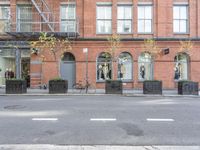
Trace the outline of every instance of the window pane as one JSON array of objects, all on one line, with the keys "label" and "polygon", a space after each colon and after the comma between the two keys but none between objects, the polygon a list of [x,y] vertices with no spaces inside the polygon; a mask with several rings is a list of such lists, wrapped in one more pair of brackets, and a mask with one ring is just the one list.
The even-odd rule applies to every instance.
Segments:
[{"label": "window pane", "polygon": [[105,33],[111,33],[111,21],[105,21]]},{"label": "window pane", "polygon": [[145,19],[151,19],[152,17],[152,15],[151,6],[146,6],[145,9]]},{"label": "window pane", "polygon": [[69,5],[68,11],[69,9],[68,14],[68,18],[66,19],[75,19],[75,9],[74,5],[70,6]]},{"label": "window pane", "polygon": [[97,19],[105,19],[105,11],[104,7],[100,6],[98,6],[97,9]]},{"label": "window pane", "polygon": [[180,32],[179,28],[180,24],[179,26],[179,20],[174,20],[173,23],[173,31],[176,32]]},{"label": "window pane", "polygon": [[139,20],[138,23],[138,32],[144,32],[144,20]]},{"label": "window pane", "polygon": [[175,6],[173,8],[173,18],[176,19],[180,19],[180,16],[179,7]]},{"label": "window pane", "polygon": [[100,55],[97,60],[97,71],[96,76],[97,74],[97,80],[102,81],[109,79],[111,79],[112,67],[111,58],[109,53],[104,53],[100,54]]},{"label": "window pane", "polygon": [[125,6],[125,14],[124,12],[125,16],[125,19],[132,19],[132,13],[131,9],[132,11],[131,6]]},{"label": "window pane", "polygon": [[183,33],[187,32],[187,24],[185,20],[181,20],[180,23],[180,32],[185,32]]},{"label": "window pane", "polygon": [[97,32],[100,33],[104,33],[105,32],[104,21],[97,21]]},{"label": "window pane", "polygon": [[131,31],[131,21],[125,21],[124,28],[124,32],[126,33],[130,33]]},{"label": "window pane", "polygon": [[118,33],[122,33],[123,32],[124,22],[125,21],[118,21],[117,27],[117,31]]},{"label": "window pane", "polygon": [[152,28],[151,25],[151,20],[145,20],[145,32],[151,32]]},{"label": "window pane", "polygon": [[181,6],[180,9],[180,19],[187,19],[187,6]]},{"label": "window pane", "polygon": [[111,15],[112,17],[111,11],[111,7],[105,7],[105,19],[111,19],[112,18]]},{"label": "window pane", "polygon": [[118,60],[118,78],[120,79],[131,80],[132,78],[132,56],[131,58],[130,54],[126,53],[121,53]]},{"label": "window pane", "polygon": [[117,9],[118,15],[118,19],[124,19],[124,7],[120,6],[118,6],[118,11]]},{"label": "window pane", "polygon": [[0,19],[9,19],[10,17],[10,8],[6,6],[0,6]]},{"label": "window pane", "polygon": [[65,6],[61,6],[61,19],[67,19],[67,15],[66,17],[67,13],[67,10]]},{"label": "window pane", "polygon": [[142,6],[138,6],[138,19],[144,19],[145,17],[144,11],[144,7]]}]

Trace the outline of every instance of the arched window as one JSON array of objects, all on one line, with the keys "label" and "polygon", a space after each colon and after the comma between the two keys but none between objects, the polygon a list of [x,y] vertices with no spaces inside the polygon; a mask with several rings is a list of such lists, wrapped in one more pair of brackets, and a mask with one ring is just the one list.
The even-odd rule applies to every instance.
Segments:
[{"label": "arched window", "polygon": [[188,55],[183,53],[179,53],[181,54],[176,55],[174,59],[175,64],[174,71],[174,80],[187,80],[188,78],[188,64],[189,60],[188,62],[189,58]]},{"label": "arched window", "polygon": [[111,79],[112,73],[112,62],[111,55],[108,53],[103,52],[103,53],[100,54],[97,59],[97,81],[102,81]]},{"label": "arched window", "polygon": [[152,58],[150,54],[145,52],[146,53],[143,53],[139,56],[138,61],[138,76],[140,81],[148,80],[152,80],[153,78],[153,65]]},{"label": "arched window", "polygon": [[75,59],[74,55],[68,52],[65,52],[62,57],[62,61],[75,61]]},{"label": "arched window", "polygon": [[132,67],[133,65],[132,57],[128,52],[124,52],[120,54],[118,60],[118,79],[127,80],[132,80],[132,76],[133,77],[132,75],[133,71]]}]

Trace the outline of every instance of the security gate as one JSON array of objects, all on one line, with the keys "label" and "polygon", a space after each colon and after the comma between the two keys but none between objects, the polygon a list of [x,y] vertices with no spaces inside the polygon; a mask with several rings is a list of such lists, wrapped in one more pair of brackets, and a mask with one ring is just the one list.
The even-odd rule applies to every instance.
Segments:
[{"label": "security gate", "polygon": [[71,89],[73,85],[74,83],[75,85],[76,75],[76,69],[75,60],[74,56],[70,53],[65,53],[63,59],[61,61],[60,66],[60,70],[61,78],[67,80],[68,80],[68,88]]}]

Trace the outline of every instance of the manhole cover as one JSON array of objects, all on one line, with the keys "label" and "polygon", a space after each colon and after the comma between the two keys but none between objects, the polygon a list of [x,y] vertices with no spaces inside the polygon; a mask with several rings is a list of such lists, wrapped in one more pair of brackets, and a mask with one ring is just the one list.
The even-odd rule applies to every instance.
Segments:
[{"label": "manhole cover", "polygon": [[21,109],[25,108],[25,106],[19,105],[8,105],[10,106],[5,106],[4,109],[11,109],[9,110]]}]

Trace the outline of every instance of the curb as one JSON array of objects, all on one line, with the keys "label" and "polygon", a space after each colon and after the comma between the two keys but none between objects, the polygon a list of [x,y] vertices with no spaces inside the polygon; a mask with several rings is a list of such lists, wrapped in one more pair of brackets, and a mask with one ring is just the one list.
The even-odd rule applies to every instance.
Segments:
[{"label": "curb", "polygon": [[142,94],[121,94],[123,95],[117,94],[43,94],[38,93],[34,94],[0,94],[0,96],[117,96],[132,97],[196,97],[196,98],[200,97],[199,95],[172,95],[168,94],[170,95],[165,94],[161,95],[156,95],[144,94],[146,95]]},{"label": "curb", "polygon": [[200,150],[200,146],[110,146],[102,145],[84,146],[64,145],[58,146],[60,145],[25,145],[21,144],[17,145],[18,144],[14,145],[0,145],[0,150]]}]

